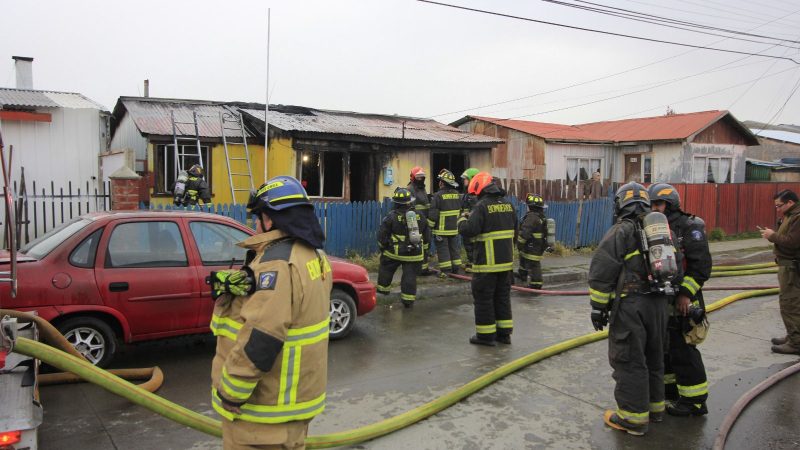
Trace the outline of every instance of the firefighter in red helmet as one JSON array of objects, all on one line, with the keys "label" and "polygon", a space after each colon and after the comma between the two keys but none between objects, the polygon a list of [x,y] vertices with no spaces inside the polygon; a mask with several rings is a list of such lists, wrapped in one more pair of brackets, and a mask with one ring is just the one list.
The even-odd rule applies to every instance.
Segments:
[{"label": "firefighter in red helmet", "polygon": [[[430,207],[430,197],[426,190],[426,174],[423,168],[419,166],[416,166],[411,169],[410,176],[410,181],[406,188],[411,192],[414,204],[414,208],[422,217],[422,221],[427,223]],[[430,230],[426,230],[425,243],[423,249],[423,261],[419,275],[429,275],[433,272],[429,268],[428,262],[430,249],[429,244],[431,240]]]}]

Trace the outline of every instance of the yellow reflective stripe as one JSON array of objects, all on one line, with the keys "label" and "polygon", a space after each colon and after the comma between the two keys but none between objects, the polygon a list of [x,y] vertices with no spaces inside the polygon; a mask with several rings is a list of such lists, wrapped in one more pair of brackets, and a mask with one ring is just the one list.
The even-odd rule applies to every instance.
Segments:
[{"label": "yellow reflective stripe", "polygon": [[[422,254],[410,256],[402,256],[398,254],[390,252],[388,250],[383,252],[384,255],[392,259],[405,262],[420,262],[424,259]],[[397,248],[397,246],[394,247]]]},{"label": "yellow reflective stripe", "polygon": [[235,341],[239,332],[243,325],[243,324],[227,317],[223,317],[216,315],[212,315],[210,327],[214,336],[222,336]]},{"label": "yellow reflective stripe", "polygon": [[535,238],[541,239],[543,236],[543,234],[541,233],[534,233],[531,235]]},{"label": "yellow reflective stripe", "polygon": [[619,417],[633,424],[644,424],[648,423],[649,419],[649,411],[641,413],[636,413],[617,408],[617,413]]},{"label": "yellow reflective stripe", "polygon": [[458,232],[457,230],[441,230],[437,229],[432,231],[433,234],[439,236],[455,236],[459,233]]},{"label": "yellow reflective stripe", "polygon": [[651,413],[655,413],[662,412],[665,410],[665,404],[664,400],[659,402],[650,402],[649,405],[649,410]]},{"label": "yellow reflective stripe", "polygon": [[277,202],[278,201],[288,199],[299,198],[303,199],[307,197],[306,196],[302,194],[291,194],[293,195],[288,195],[271,199],[269,199],[269,203]]},{"label": "yellow reflective stripe", "polygon": [[663,379],[665,384],[675,384],[676,382],[676,374],[674,373],[669,373],[665,374]]},{"label": "yellow reflective stripe", "polygon": [[494,245],[493,240],[488,240],[484,242],[485,250],[486,264],[483,266],[490,266],[495,264]]},{"label": "yellow reflective stripe", "polygon": [[604,304],[604,305],[608,303],[613,293],[609,292],[608,293],[600,291],[591,288],[589,289],[590,295],[590,300],[600,304]]},{"label": "yellow reflective stripe", "polygon": [[402,242],[405,240],[405,236],[403,235],[392,234],[391,237],[394,243],[395,242]]},{"label": "yellow reflective stripe", "polygon": [[219,414],[229,420],[239,419],[250,422],[261,423],[282,423],[290,421],[304,420],[312,418],[322,412],[325,408],[326,393],[323,393],[316,398],[309,401],[290,404],[288,405],[255,405],[246,403],[240,407],[241,413],[235,414],[224,410],[218,397],[216,390],[212,388],[212,406]]},{"label": "yellow reflective stripe", "polygon": [[221,381],[221,386],[223,391],[227,398],[238,400],[244,400],[250,397],[258,382],[249,382],[237,379],[229,374],[226,367],[223,366]]},{"label": "yellow reflective stripe", "polygon": [[544,258],[543,257],[542,255],[536,255],[523,252],[520,251],[519,254],[522,258],[534,261],[540,261]]},{"label": "yellow reflective stripe", "polygon": [[509,319],[510,320],[497,320],[496,323],[496,327],[499,328],[513,328],[513,320]]},{"label": "yellow reflective stripe", "polygon": [[496,264],[478,265],[473,264],[472,268],[472,272],[479,273],[489,273],[507,271],[513,270],[513,263],[509,262],[509,263],[500,264]]},{"label": "yellow reflective stripe", "polygon": [[285,345],[288,346],[296,346],[309,345],[323,340],[328,338],[330,317],[326,317],[326,319],[316,324],[306,327],[288,330]]},{"label": "yellow reflective stripe", "polygon": [[430,208],[430,205],[422,204],[416,204],[415,206],[415,210],[426,210]]},{"label": "yellow reflective stripe", "polygon": [[688,386],[677,385],[679,394],[682,397],[695,397],[709,394],[708,393],[708,385],[707,381],[696,385]]},{"label": "yellow reflective stripe", "polygon": [[377,290],[380,292],[387,292],[387,294],[390,290],[391,285],[384,286],[380,285],[376,285]]},{"label": "yellow reflective stripe", "polygon": [[476,325],[476,329],[477,333],[483,334],[487,334],[496,333],[496,324],[493,324],[489,325]]},{"label": "yellow reflective stripe", "polygon": [[503,231],[498,231],[478,234],[475,239],[477,241],[491,241],[501,239],[513,239],[515,234],[514,230],[501,230]]},{"label": "yellow reflective stripe", "polygon": [[407,294],[401,293],[401,300],[414,301],[415,301],[416,296],[412,294]]},{"label": "yellow reflective stripe", "polygon": [[455,265],[460,265],[462,264],[462,260],[460,259],[454,259],[453,261],[452,259],[452,264]]},{"label": "yellow reflective stripe", "polygon": [[442,269],[451,269],[453,264],[452,261],[442,261],[440,260],[438,264],[439,268]]},{"label": "yellow reflective stripe", "polygon": [[463,216],[460,216],[457,221],[457,224],[461,224],[459,223],[469,220],[465,217]]},{"label": "yellow reflective stripe", "polygon": [[522,235],[518,235],[517,240],[517,242],[524,245],[527,241],[527,239],[523,238]]},{"label": "yellow reflective stripe", "polygon": [[700,289],[700,285],[690,276],[685,276],[682,281],[681,286],[686,288],[693,296]]},{"label": "yellow reflective stripe", "polygon": [[429,226],[432,227],[436,225],[435,221],[429,218],[427,219],[426,219]]},{"label": "yellow reflective stripe", "polygon": [[626,261],[635,256],[640,255],[641,255],[640,251],[638,249],[626,255],[624,258]]}]

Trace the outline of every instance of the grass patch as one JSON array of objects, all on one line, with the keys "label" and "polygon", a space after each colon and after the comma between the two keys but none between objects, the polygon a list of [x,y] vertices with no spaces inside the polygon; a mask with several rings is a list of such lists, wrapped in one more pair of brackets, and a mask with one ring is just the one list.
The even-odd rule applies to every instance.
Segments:
[{"label": "grass patch", "polygon": [[350,262],[359,265],[363,267],[369,272],[377,272],[379,267],[380,261],[380,252],[377,252],[371,255],[365,257],[359,254],[354,252],[347,253],[346,259]]}]

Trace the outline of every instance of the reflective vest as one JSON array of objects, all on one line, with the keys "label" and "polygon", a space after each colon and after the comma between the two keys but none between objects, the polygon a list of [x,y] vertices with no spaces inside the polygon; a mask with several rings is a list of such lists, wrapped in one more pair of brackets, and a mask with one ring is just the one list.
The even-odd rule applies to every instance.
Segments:
[{"label": "reflective vest", "polygon": [[458,218],[458,232],[467,238],[474,238],[474,251],[472,271],[476,273],[511,271],[513,267],[513,251],[517,222],[517,217],[513,205],[501,196],[488,194],[480,198],[469,218]]},{"label": "reflective vest", "polygon": [[[248,265],[254,273],[255,293],[245,296],[223,295],[216,300],[210,327],[217,340],[216,354],[212,364],[212,406],[224,419],[263,423],[278,423],[310,419],[324,410],[327,378],[327,356],[332,278],[331,267],[323,251],[311,248],[301,241],[287,238],[283,232],[277,230],[250,237],[238,245],[248,248]],[[223,401],[238,406],[242,413],[233,414],[222,407]]]},{"label": "reflective vest", "polygon": [[446,188],[438,191],[434,194],[431,202],[427,221],[432,230],[432,234],[443,236],[454,236],[458,235],[457,222],[461,207],[461,195],[454,188]]}]

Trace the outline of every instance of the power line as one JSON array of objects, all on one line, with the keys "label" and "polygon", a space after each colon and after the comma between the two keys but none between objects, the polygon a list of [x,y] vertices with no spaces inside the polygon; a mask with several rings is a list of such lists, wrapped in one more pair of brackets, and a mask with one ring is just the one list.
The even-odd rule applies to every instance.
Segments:
[{"label": "power line", "polygon": [[781,114],[788,103],[800,87],[800,76],[798,79],[793,89],[789,95],[786,100],[776,113],[772,116],[763,129],[767,129],[770,124]]},{"label": "power line", "polygon": [[602,34],[633,39],[651,42],[682,46],[691,48],[754,56],[759,56],[769,58],[787,60],[800,65],[798,61],[792,58],[772,55],[763,55],[755,53],[690,44],[631,35],[563,24],[507,14],[455,5],[428,0],[417,0],[417,1],[451,8],[520,20],[565,28]]},{"label": "power line", "polygon": [[[757,20],[757,21],[762,19],[756,16],[748,15],[750,14],[734,13],[730,12],[729,9],[718,8],[702,3],[698,3],[687,0],[677,0],[683,3],[701,7],[717,11],[731,15],[736,15],[753,19]],[[705,0],[705,3],[719,4],[709,0]],[[774,18],[774,16],[766,16],[769,17]],[[742,8],[738,8],[742,10]]]}]

